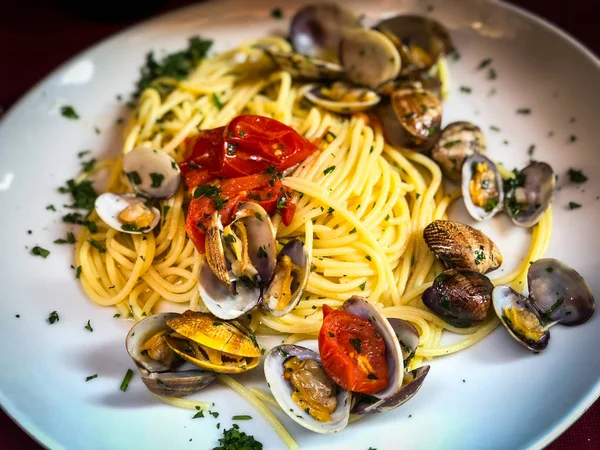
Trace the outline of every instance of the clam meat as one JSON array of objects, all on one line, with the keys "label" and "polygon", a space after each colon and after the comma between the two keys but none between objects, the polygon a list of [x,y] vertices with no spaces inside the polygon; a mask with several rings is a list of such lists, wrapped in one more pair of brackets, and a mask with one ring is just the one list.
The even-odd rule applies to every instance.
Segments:
[{"label": "clam meat", "polygon": [[114,229],[129,234],[140,234],[150,232],[159,224],[161,215],[159,210],[152,206],[147,206],[143,198],[140,198],[133,194],[123,194],[105,193],[98,196],[95,201],[95,210],[100,218],[109,226]]},{"label": "clam meat", "polygon": [[330,111],[341,114],[348,114],[367,110],[377,104],[381,99],[379,95],[375,92],[365,88],[351,85],[340,81],[336,81],[330,86],[317,86],[313,85],[307,86],[304,95],[309,101]]},{"label": "clam meat", "polygon": [[464,203],[470,215],[475,219],[479,221],[490,218],[503,209],[504,192],[503,191],[503,181],[501,176],[494,163],[485,156],[479,153],[476,153],[466,158],[462,167],[462,179],[461,184]]}]

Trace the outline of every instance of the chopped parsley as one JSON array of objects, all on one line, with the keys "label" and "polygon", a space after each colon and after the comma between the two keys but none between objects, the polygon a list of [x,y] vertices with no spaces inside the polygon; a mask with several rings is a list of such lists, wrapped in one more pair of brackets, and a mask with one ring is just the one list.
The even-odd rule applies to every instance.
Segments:
[{"label": "chopped parsley", "polygon": [[204,416],[204,412],[203,410],[199,410],[192,418],[193,419],[202,418],[206,417]]},{"label": "chopped parsley", "polygon": [[492,62],[492,58],[489,57],[481,61],[477,68],[477,70],[481,70],[485,68],[491,64]]},{"label": "chopped parsley", "polygon": [[493,131],[499,132],[501,131],[499,127],[493,125],[489,127],[491,128],[490,129]]},{"label": "chopped parsley", "polygon": [[47,258],[47,257],[50,253],[50,251],[38,246],[32,247],[31,254],[38,256],[40,256],[45,259]]},{"label": "chopped parsley", "polygon": [[545,269],[548,273],[552,273],[554,269],[552,267],[548,267]]},{"label": "chopped parsley", "polygon": [[576,142],[577,138],[577,136],[573,135],[572,134],[569,138],[569,141],[572,143]]},{"label": "chopped parsley", "polygon": [[476,265],[480,265],[486,258],[485,254],[482,248],[478,250],[473,251],[476,257],[474,261]]},{"label": "chopped parsley", "polygon": [[85,150],[78,152],[78,158],[81,158],[86,155],[92,152],[90,151],[92,150]]},{"label": "chopped parsley", "polygon": [[163,174],[152,172],[154,173],[150,173],[151,181],[151,188],[159,188],[162,184],[164,180],[165,176]]},{"label": "chopped parsley", "polygon": [[93,332],[94,331],[91,325],[90,320],[88,320],[87,323],[84,328],[90,332]]},{"label": "chopped parsley", "polygon": [[73,244],[76,242],[74,234],[71,232],[67,232],[66,239],[58,239],[53,242],[56,244]]},{"label": "chopped parsley", "polygon": [[235,154],[237,146],[237,143],[228,143],[227,146],[227,154],[230,155],[230,156]]},{"label": "chopped parsley", "polygon": [[83,172],[85,172],[87,173],[92,171],[96,163],[96,159],[92,159],[89,161],[85,162],[85,161],[81,163]]},{"label": "chopped parsley", "polygon": [[535,149],[535,145],[531,145],[528,150],[528,154],[529,156],[533,156]]},{"label": "chopped parsley", "polygon": [[564,301],[564,297],[561,297],[557,299],[557,300],[550,308],[543,313],[542,312],[542,317],[547,321],[551,321],[551,316],[559,307],[563,305]]},{"label": "chopped parsley", "polygon": [[267,256],[267,254],[263,246],[260,246],[258,251],[258,255],[256,255],[260,258],[266,258]]},{"label": "chopped parsley", "polygon": [[281,9],[282,8],[276,8],[272,10],[270,14],[272,18],[278,19],[282,19],[283,17],[283,13]]},{"label": "chopped parsley", "polygon": [[[233,424],[231,428],[223,431],[223,438],[219,438],[219,446],[212,449],[215,450],[262,450],[264,446],[251,435],[248,435],[244,432],[239,431],[239,427],[237,424]],[[220,424],[217,424],[218,429]]]},{"label": "chopped parsley", "polygon": [[133,376],[133,371],[130,369],[128,369],[120,386],[120,390],[124,392],[126,392],[128,388],[130,382]]},{"label": "chopped parsley", "polygon": [[327,168],[323,171],[324,175],[327,175],[331,173],[335,170],[336,166],[334,165]]},{"label": "chopped parsley", "polygon": [[52,311],[54,312],[51,312],[48,318],[48,322],[51,324],[53,324],[58,321],[60,320],[57,311]]},{"label": "chopped parsley", "polygon": [[54,205],[51,204],[47,206],[46,209],[47,210],[51,211],[56,212],[56,207],[55,209]]},{"label": "chopped parsley", "polygon": [[356,228],[352,228],[354,229],[350,230],[349,234],[352,234],[356,233],[357,229],[356,231]]},{"label": "chopped parsley", "polygon": [[87,382],[98,377],[98,376],[99,375],[96,374],[86,377],[85,381]]},{"label": "chopped parsley", "polygon": [[216,108],[220,110],[223,108],[223,105],[218,97],[214,92],[212,95],[213,104],[214,103]]},{"label": "chopped parsley", "polygon": [[232,420],[251,420],[252,418],[252,416],[248,415],[236,415],[232,417]]},{"label": "chopped parsley", "polygon": [[584,183],[588,180],[587,176],[585,176],[581,170],[578,170],[571,168],[568,171],[568,175],[571,182],[579,184]]},{"label": "chopped parsley", "polygon": [[359,286],[362,292],[363,291],[364,291],[366,286],[366,282],[364,282]]},{"label": "chopped parsley", "polygon": [[212,40],[204,40],[197,36],[189,38],[187,49],[167,55],[160,62],[155,59],[153,52],[147,53],[145,64],[140,70],[140,78],[136,84],[136,91],[133,97],[138,97],[142,91],[151,86],[154,80],[163,77],[173,78],[177,80],[181,80],[185,78],[191,70],[195,68],[198,62],[206,56],[212,44]]},{"label": "chopped parsley", "polygon": [[100,253],[104,253],[106,252],[106,248],[99,243],[99,242],[92,238],[88,239],[88,241],[92,246],[99,250]]},{"label": "chopped parsley", "polygon": [[373,260],[372,259],[370,255],[366,255],[365,258],[369,261]]},{"label": "chopped parsley", "polygon": [[70,193],[75,200],[73,204],[68,206],[69,208],[78,209],[84,209],[90,211],[94,210],[94,203],[97,197],[97,194],[93,187],[91,180],[85,180],[78,183],[71,179],[67,181],[66,186],[60,187],[58,189],[60,193]]},{"label": "chopped parsley", "polygon": [[76,120],[80,118],[78,114],[72,106],[68,105],[63,105],[65,106],[61,106],[60,111],[62,116],[69,119],[74,120]]},{"label": "chopped parsley", "polygon": [[443,296],[440,302],[440,307],[447,311],[451,310],[450,309],[450,300],[448,296]]},{"label": "chopped parsley", "polygon": [[462,142],[462,140],[455,140],[447,142],[443,146],[444,148],[449,149]]},{"label": "chopped parsley", "polygon": [[572,201],[570,201],[568,205],[569,209],[571,210],[581,208],[582,205]]},{"label": "chopped parsley", "polygon": [[351,338],[350,337],[349,342],[358,354],[362,353],[361,352],[361,339],[355,338]]},{"label": "chopped parsley", "polygon": [[469,94],[472,93],[472,88],[471,88],[467,86],[461,86],[460,88],[460,92]]},{"label": "chopped parsley", "polygon": [[486,203],[484,207],[485,212],[490,212],[495,209],[498,203],[497,199],[493,198],[489,198]]},{"label": "chopped parsley", "polygon": [[490,68],[488,72],[488,77],[490,80],[494,80],[497,79],[497,72],[494,68]]},{"label": "chopped parsley", "polygon": [[82,267],[83,266],[79,265],[76,270],[76,278],[79,279],[82,271]]},{"label": "chopped parsley", "polygon": [[516,113],[522,115],[527,115],[531,114],[531,109],[529,108],[520,108],[516,110]]},{"label": "chopped parsley", "polygon": [[330,207],[329,207],[327,211],[327,214],[332,214],[335,210],[334,208]]},{"label": "chopped parsley", "polygon": [[210,198],[214,201],[215,209],[219,210],[224,207],[228,200],[220,197],[221,189],[215,186],[207,184],[199,186],[194,190],[193,197],[196,198],[203,196]]}]

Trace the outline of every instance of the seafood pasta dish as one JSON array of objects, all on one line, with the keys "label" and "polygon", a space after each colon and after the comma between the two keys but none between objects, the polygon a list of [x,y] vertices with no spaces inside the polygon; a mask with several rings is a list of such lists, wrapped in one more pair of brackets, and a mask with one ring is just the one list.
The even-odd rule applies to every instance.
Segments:
[{"label": "seafood pasta dish", "polygon": [[[579,325],[591,317],[596,306],[589,286],[572,267],[545,255],[552,229],[552,198],[556,177],[551,165],[538,160],[511,172],[494,160],[494,149],[486,147],[486,136],[476,124],[464,121],[442,124],[449,75],[446,61],[456,53],[450,35],[442,23],[414,14],[388,17],[368,29],[356,14],[332,3],[305,6],[294,14],[286,37],[264,36],[218,54],[211,51],[212,41],[197,36],[190,38],[188,49],[157,59],[149,53],[134,95],[118,156],[93,163],[65,188],[87,213],[71,217],[82,226],[75,244],[76,275],[89,300],[114,310],[115,316],[133,321],[125,343],[149,391],[166,403],[203,412],[211,400],[211,383],[216,380],[236,390],[268,420],[288,447],[298,446],[272,411],[282,411],[301,426],[318,433],[341,432],[351,421],[397,408],[415,396],[429,375],[431,359],[468,349],[501,325],[526,351],[541,352],[548,346],[552,325]],[[451,220],[447,213],[452,202],[462,202],[475,223],[505,213],[515,226],[530,229],[530,245],[523,262],[511,273],[492,273],[503,264],[502,249],[476,227]],[[248,388],[236,380],[236,374],[257,369],[260,362],[269,390]],[[262,346],[264,335],[279,335],[284,343],[268,350]],[[444,333],[462,335],[451,344],[441,344]],[[297,343],[312,340],[318,352]],[[100,188],[95,178],[105,175],[107,184]],[[184,398],[201,390],[194,400]]]}]

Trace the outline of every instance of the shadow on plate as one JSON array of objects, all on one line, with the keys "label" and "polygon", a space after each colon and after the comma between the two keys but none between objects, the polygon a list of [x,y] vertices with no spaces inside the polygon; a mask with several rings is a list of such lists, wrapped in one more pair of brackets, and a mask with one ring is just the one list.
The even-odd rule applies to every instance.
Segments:
[{"label": "shadow on plate", "polygon": [[503,329],[501,324],[484,340],[485,344],[477,353],[477,357],[483,359],[484,363],[499,364],[505,364],[532,357],[539,357],[526,349],[517,342]]}]

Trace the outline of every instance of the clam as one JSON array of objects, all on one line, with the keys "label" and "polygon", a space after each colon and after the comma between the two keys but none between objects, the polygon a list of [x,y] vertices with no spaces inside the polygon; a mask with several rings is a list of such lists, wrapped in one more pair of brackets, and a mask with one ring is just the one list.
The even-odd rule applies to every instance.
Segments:
[{"label": "clam", "polygon": [[261,290],[267,286],[272,277],[276,261],[275,250],[276,252],[275,234],[269,216],[259,204],[248,202],[240,205],[233,222],[223,229],[217,212],[216,212],[206,233],[206,255],[199,271],[198,285],[201,298],[208,309],[217,317],[228,320],[241,316],[256,306],[260,300]]},{"label": "clam", "polygon": [[397,318],[389,318],[388,320],[399,342],[403,357],[404,367],[406,368],[414,356],[420,341],[419,334],[416,328],[409,322],[405,320]]},{"label": "clam", "polygon": [[[416,351],[417,342],[412,334],[411,326],[405,322],[394,321],[395,327],[381,312],[362,297],[354,296],[343,304],[341,308],[345,311],[368,320],[375,328],[384,341],[386,350],[386,359],[388,371],[388,386],[384,389],[371,395],[355,394],[351,412],[355,414],[369,414],[387,411],[398,407],[414,396],[421,386],[423,381],[429,370],[429,366],[422,367],[412,372],[405,372],[404,360],[410,360],[413,347]],[[408,341],[405,345],[406,350],[411,350],[410,354],[405,356],[400,343],[402,338]],[[395,330],[399,331],[398,336]]]},{"label": "clam", "polygon": [[547,347],[550,336],[549,328],[557,324],[573,326],[586,322],[593,314],[595,310],[595,301],[589,285],[585,281],[574,269],[555,259],[545,258],[531,264],[528,273],[529,298],[525,297],[507,286],[501,285],[496,287],[493,292],[493,300],[495,312],[511,335],[520,343],[532,351],[539,352]]},{"label": "clam", "polygon": [[432,286],[425,291],[422,296],[423,303],[434,313],[448,323],[456,327],[465,328],[482,323],[487,316],[491,302],[491,297],[494,286],[488,278],[478,272],[462,269],[451,269],[436,276]]},{"label": "clam", "polygon": [[264,362],[265,378],[272,393],[283,411],[293,420],[305,428],[318,433],[334,433],[343,429],[347,425],[349,417],[351,404],[351,394],[334,383],[323,368],[318,354],[309,349],[295,345],[280,345],[272,349],[267,355]]},{"label": "clam", "polygon": [[510,218],[517,226],[524,227],[531,227],[537,223],[550,204],[555,184],[555,175],[551,166],[543,162],[533,162],[516,174],[515,178],[508,180],[506,192],[505,208]]},{"label": "clam", "polygon": [[257,366],[261,352],[255,337],[251,330],[240,322],[236,321],[223,321],[211,314],[189,311],[167,320],[167,325],[173,331],[163,338],[167,345],[181,358],[201,368],[220,373],[242,373]]},{"label": "clam", "polygon": [[180,169],[176,162],[165,152],[147,147],[137,147],[126,154],[123,158],[123,169],[132,186],[134,192],[145,197],[160,199],[166,199],[172,197],[177,190],[180,182]]},{"label": "clam", "polygon": [[290,32],[290,39],[296,51],[302,55],[312,58],[333,62],[337,61],[337,53],[343,33],[349,29],[360,27],[360,19],[352,12],[333,3],[310,4],[298,10],[291,21]]},{"label": "clam", "polygon": [[442,114],[442,105],[440,99],[427,90],[404,87],[394,91],[390,98],[389,102],[381,103],[378,109],[379,116],[381,120],[387,140],[394,145],[421,151],[430,149],[439,138]]},{"label": "clam", "polygon": [[469,122],[460,121],[449,124],[443,130],[431,153],[432,159],[437,162],[446,177],[454,181],[461,181],[462,173],[463,164],[466,158],[476,153],[485,153],[486,147],[486,139],[480,128]]},{"label": "clam", "polygon": [[538,353],[546,348],[550,339],[550,334],[548,330],[544,328],[539,312],[532,304],[528,298],[523,296],[508,286],[504,285],[500,285],[495,287],[492,294],[494,310],[504,327],[515,340],[533,352]]},{"label": "clam", "polygon": [[279,51],[265,49],[264,51],[270,56],[278,67],[282,70],[290,73],[293,78],[318,81],[329,80],[344,80],[346,77],[344,70],[340,65],[325,61],[314,59],[295,53],[290,53]]},{"label": "clam", "polygon": [[273,279],[271,281],[263,296],[262,303],[263,308],[267,310],[276,317],[280,317],[290,312],[300,301],[310,273],[310,264],[308,252],[306,250],[303,242],[298,239],[293,239],[284,245],[277,257],[277,262],[275,266]]},{"label": "clam", "polygon": [[98,196],[95,201],[95,209],[100,218],[110,227],[119,231],[131,234],[138,234],[150,232],[159,224],[161,215],[160,211],[156,208],[145,204],[144,200],[133,194],[123,194],[105,193]]},{"label": "clam", "polygon": [[377,93],[368,89],[351,85],[338,81],[333,83],[330,87],[322,86],[307,86],[304,96],[313,103],[335,113],[348,114],[367,110],[377,104],[381,99]]},{"label": "clam", "polygon": [[545,324],[556,323],[569,326],[579,325],[587,321],[593,314],[595,310],[595,301],[590,287],[580,274],[565,264],[553,258],[546,258],[537,261],[530,265],[528,273],[528,283],[531,301],[540,313],[542,320]]},{"label": "clam", "polygon": [[193,370],[181,371],[177,370],[184,362],[167,344],[165,338],[172,332],[167,324],[168,320],[178,317],[177,313],[165,313],[154,315],[146,318],[134,325],[127,335],[126,344],[127,351],[142,373],[142,379],[147,388],[152,392],[159,395],[174,397],[182,397],[196,392],[210,384],[215,378],[215,373],[199,370]]},{"label": "clam", "polygon": [[400,53],[403,60],[402,75],[422,72],[428,70],[435,65],[440,57],[453,51],[453,44],[447,29],[438,22],[426,17],[413,15],[397,15],[378,23],[375,28],[385,34],[394,44]]},{"label": "clam", "polygon": [[496,245],[484,234],[478,230],[462,223],[442,220],[436,220],[428,225],[423,232],[424,239],[429,248],[442,262],[447,268],[468,269],[484,274],[497,268],[502,264],[502,256]]},{"label": "clam", "polygon": [[398,76],[401,66],[400,55],[390,40],[378,31],[359,28],[355,28],[347,31],[340,42],[339,55],[340,62],[345,71],[348,78],[357,85],[364,86],[374,89]]},{"label": "clam", "polygon": [[490,218],[503,209],[504,194],[503,189],[503,181],[501,176],[494,163],[485,156],[479,153],[475,153],[465,159],[462,168],[462,179],[461,183],[463,200],[469,214],[475,219],[479,221]]}]

